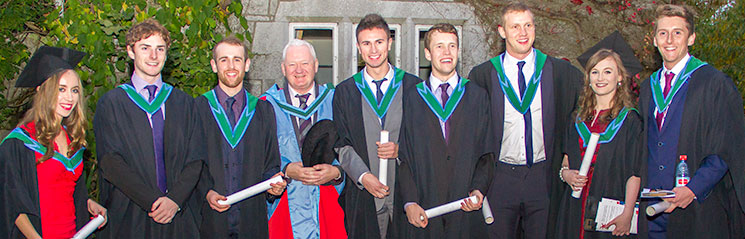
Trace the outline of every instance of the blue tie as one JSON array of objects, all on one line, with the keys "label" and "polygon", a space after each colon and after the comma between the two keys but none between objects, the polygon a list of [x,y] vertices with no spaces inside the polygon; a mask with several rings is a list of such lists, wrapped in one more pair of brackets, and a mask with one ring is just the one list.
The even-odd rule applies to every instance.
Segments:
[{"label": "blue tie", "polygon": [[[374,82],[377,88],[376,97],[376,99],[379,107],[384,95],[382,91],[382,83],[386,81],[387,79],[388,78],[384,78],[380,80],[373,80],[373,84]],[[381,128],[382,128],[385,122],[385,114],[381,119]]]},{"label": "blue tie", "polygon": [[234,97],[229,97],[226,99],[227,109],[227,116],[230,123],[232,127],[235,127],[236,122],[236,118],[235,113],[233,109],[233,106],[235,102],[236,101]]},{"label": "blue tie", "polygon": [[[525,135],[524,139],[526,152],[526,165],[530,168],[533,164],[533,156],[532,133],[532,120],[530,108],[528,107],[527,111],[523,114],[525,127]],[[520,99],[525,100],[524,98],[526,90],[525,77],[522,70],[524,65],[525,65],[525,61],[520,61],[517,63],[518,69],[518,84],[520,92],[522,98]]]},{"label": "blue tie", "polygon": [[[155,157],[156,174],[157,182],[158,187],[162,193],[167,193],[166,175],[163,151],[163,142],[164,120],[163,114],[161,109],[159,109],[151,115],[152,132]],[[145,86],[149,93],[149,100],[151,103],[154,99],[156,94],[157,86],[153,85],[149,85]]]}]

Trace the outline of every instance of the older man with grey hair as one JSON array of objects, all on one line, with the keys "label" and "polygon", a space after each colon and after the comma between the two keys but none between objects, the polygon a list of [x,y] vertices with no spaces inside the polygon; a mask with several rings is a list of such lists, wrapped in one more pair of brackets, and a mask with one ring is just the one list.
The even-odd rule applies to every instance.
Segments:
[{"label": "older man with grey hair", "polygon": [[281,167],[286,176],[292,179],[287,188],[286,193],[269,208],[269,233],[271,238],[320,238],[321,233],[326,238],[346,238],[343,212],[338,202],[338,197],[344,186],[344,173],[336,160],[331,164],[319,164],[307,167],[302,164],[301,153],[303,140],[311,127],[318,121],[332,119],[332,99],[335,91],[332,85],[317,85],[314,78],[318,70],[318,63],[313,46],[305,40],[291,39],[284,48],[281,66],[286,82],[282,88],[275,84],[262,97],[273,105],[277,123],[277,137],[280,145]]}]

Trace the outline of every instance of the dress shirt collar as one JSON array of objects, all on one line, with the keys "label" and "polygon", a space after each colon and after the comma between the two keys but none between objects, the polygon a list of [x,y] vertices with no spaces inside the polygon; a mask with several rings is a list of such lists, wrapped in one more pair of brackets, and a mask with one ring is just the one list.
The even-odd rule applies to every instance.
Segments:
[{"label": "dress shirt collar", "polygon": [[[143,91],[146,86],[151,84],[146,81],[140,77],[135,73],[133,73],[131,79],[133,86],[136,90],[138,92],[142,94]],[[152,85],[158,86],[156,92],[160,92],[163,83],[162,78],[161,76],[158,76],[156,80]],[[149,95],[145,95],[146,100],[147,99]],[[147,93],[147,90],[145,90],[145,93]]]},{"label": "dress shirt collar", "polygon": [[[300,103],[298,98],[294,96],[299,95],[301,95],[296,91],[288,84],[286,88],[288,89],[289,95],[291,101],[293,106],[299,107]],[[314,81],[313,84],[309,91],[306,93],[310,94],[306,102],[306,105],[310,105],[314,100],[316,96],[316,85]]]},{"label": "dress shirt collar", "polygon": [[459,76],[457,72],[452,76],[445,82],[443,82],[432,74],[430,74],[429,81],[428,79],[430,88],[433,93],[439,88],[440,84],[444,83],[448,83],[450,85],[448,89],[448,93],[450,96],[450,92],[452,92],[455,87],[459,82]]},{"label": "dress shirt collar", "polygon": [[680,74],[690,58],[690,56],[689,54],[685,54],[687,55],[679,61],[672,69],[668,69],[663,65],[663,75],[661,78],[664,82],[664,75],[668,73],[668,72],[672,72],[677,76]]},{"label": "dress shirt collar", "polygon": [[[388,79],[382,83],[381,88],[381,90],[384,94],[388,88],[388,87],[395,76],[394,70],[393,66],[389,63],[387,63],[389,67],[389,70],[384,77]],[[373,94],[377,89],[377,87],[375,83],[373,83],[373,80],[382,80],[380,79],[375,79],[370,75],[368,73],[367,68],[366,66],[363,70],[363,77],[364,79],[372,90]]]},{"label": "dress shirt collar", "polygon": [[504,57],[504,64],[502,65],[509,66],[515,66],[517,70],[517,63],[520,61],[524,61],[526,62],[524,68],[525,69],[529,67],[534,65],[535,59],[535,52],[533,48],[532,47],[528,56],[527,56],[523,59],[518,59],[510,55],[509,53],[505,52]]}]

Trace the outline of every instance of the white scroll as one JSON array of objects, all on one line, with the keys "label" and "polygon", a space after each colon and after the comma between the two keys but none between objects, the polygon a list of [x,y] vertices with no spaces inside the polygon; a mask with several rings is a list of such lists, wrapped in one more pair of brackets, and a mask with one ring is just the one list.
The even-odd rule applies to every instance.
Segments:
[{"label": "white scroll", "polygon": [[485,220],[486,224],[491,224],[494,222],[494,218],[492,213],[490,205],[486,197],[484,197],[482,207],[481,209]]},{"label": "white scroll", "polygon": [[274,177],[264,181],[255,185],[232,194],[228,196],[226,200],[220,200],[217,202],[221,205],[231,205],[238,202],[263,192],[271,188],[273,186],[269,185],[283,181],[282,177],[278,177]]},{"label": "white scroll", "polygon": [[672,204],[666,201],[663,201],[652,205],[647,206],[646,210],[646,214],[651,217],[652,216],[656,215],[663,212],[668,209],[671,205]]},{"label": "white scroll", "polygon": [[[587,146],[579,171],[579,176],[586,176],[590,168],[593,156],[595,152],[598,142],[600,135],[596,133],[592,133]],[[576,198],[580,198],[582,190],[582,189],[572,192],[572,197]]]},{"label": "white scroll", "polygon": [[[478,198],[475,196],[471,196],[471,197],[458,200],[439,206],[426,210],[425,211],[427,218],[431,218],[459,210],[460,210],[462,201],[464,203],[466,199],[470,199],[472,203],[474,203],[478,202]],[[424,218],[420,216],[420,220],[424,220]]]},{"label": "white scroll", "polygon": [[72,238],[73,239],[84,239],[88,237],[90,235],[101,225],[105,222],[105,218],[101,215],[98,215],[90,221],[75,234]]},{"label": "white scroll", "polygon": [[[381,158],[380,157],[379,166],[378,176],[380,183],[387,186],[387,179],[388,161],[390,160]],[[380,144],[388,143],[389,141],[389,131],[383,130],[380,133]]]}]

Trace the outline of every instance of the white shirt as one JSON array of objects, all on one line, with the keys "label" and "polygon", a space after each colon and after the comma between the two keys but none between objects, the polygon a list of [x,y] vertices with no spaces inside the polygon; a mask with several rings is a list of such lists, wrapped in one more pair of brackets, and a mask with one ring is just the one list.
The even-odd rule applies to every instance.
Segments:
[{"label": "white shirt", "polygon": [[[502,162],[515,165],[526,165],[525,132],[525,125],[523,115],[512,106],[505,94],[504,99],[504,127],[501,147],[499,159]],[[534,98],[530,106],[532,125],[533,159],[534,163],[540,162],[546,160],[543,133],[542,103],[541,89],[539,85]],[[517,59],[508,54],[505,54],[503,65],[505,74],[516,93],[521,97],[519,90],[518,80],[518,68],[517,63],[520,61],[526,61],[522,71],[525,77],[527,87],[527,83],[531,78],[535,70],[535,52],[531,50],[531,52],[524,60]]]},{"label": "white shirt", "polygon": [[[437,79],[434,75],[430,74],[429,81],[430,88],[431,92],[435,95],[436,100],[442,105],[443,103],[441,99],[442,94],[440,86],[443,82],[439,79]],[[457,72],[444,83],[450,84],[447,90],[448,95],[452,97],[452,93],[454,90],[455,86],[457,86],[459,79]],[[440,123],[441,129],[444,137],[445,134],[445,122],[438,119]]]},{"label": "white shirt", "polygon": [[[395,76],[394,71],[392,65],[388,62],[389,70],[384,77],[384,78],[388,79],[382,83],[380,87],[383,94],[385,95],[392,81]],[[363,79],[367,84],[370,89],[371,89],[373,96],[377,96],[376,95],[378,89],[377,86],[373,81],[375,80],[379,80],[383,79],[376,79],[369,75],[367,71],[367,67],[366,66],[363,70]],[[380,118],[378,120],[382,125],[382,122]]]},{"label": "white shirt", "polygon": [[[672,69],[667,69],[663,63],[663,68],[662,75],[660,75],[660,83],[661,89],[664,89],[666,85],[665,79],[665,75],[671,72],[675,74],[671,82],[671,88],[679,78],[682,71],[690,58],[690,54],[686,54],[686,56],[679,61]],[[667,113],[668,107],[663,113],[663,118],[660,127],[661,128],[664,124]],[[672,92],[672,87],[671,90]],[[655,116],[656,118],[656,113]]]}]

